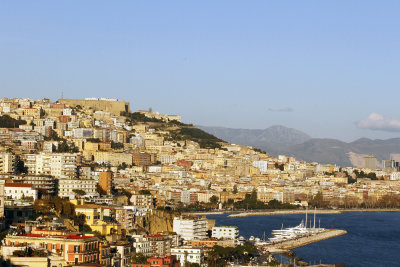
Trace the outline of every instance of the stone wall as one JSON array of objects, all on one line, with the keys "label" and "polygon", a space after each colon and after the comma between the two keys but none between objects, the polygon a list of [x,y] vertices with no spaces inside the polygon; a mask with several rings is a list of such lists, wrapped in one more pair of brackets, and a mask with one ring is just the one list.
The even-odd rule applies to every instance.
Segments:
[{"label": "stone wall", "polygon": [[129,102],[121,101],[117,101],[95,100],[83,100],[63,99],[59,99],[58,102],[62,104],[65,104],[71,107],[74,107],[80,105],[81,107],[92,108],[95,110],[110,112],[111,114],[119,116],[121,112],[130,112],[130,106]]}]

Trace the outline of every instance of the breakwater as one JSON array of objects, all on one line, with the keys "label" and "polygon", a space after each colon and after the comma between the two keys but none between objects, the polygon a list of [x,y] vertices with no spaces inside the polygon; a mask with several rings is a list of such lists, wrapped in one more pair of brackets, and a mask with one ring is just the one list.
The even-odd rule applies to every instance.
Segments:
[{"label": "breakwater", "polygon": [[285,251],[304,246],[313,243],[328,239],[346,234],[347,234],[347,231],[338,229],[331,229],[333,230],[328,230],[308,236],[301,237],[293,240],[289,240],[285,241],[275,244],[271,245],[266,248],[269,251],[274,252],[281,251]]}]

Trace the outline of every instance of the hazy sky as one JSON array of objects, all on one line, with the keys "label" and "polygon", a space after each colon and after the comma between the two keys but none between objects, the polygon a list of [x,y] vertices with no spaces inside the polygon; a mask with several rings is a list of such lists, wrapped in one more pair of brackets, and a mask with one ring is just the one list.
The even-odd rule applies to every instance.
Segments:
[{"label": "hazy sky", "polygon": [[0,2],[0,83],[1,97],[59,98],[63,91],[66,98],[113,97],[130,101],[133,110],[151,107],[161,113],[180,114],[185,122],[203,125],[242,128],[263,128],[278,124],[302,130],[314,137],[328,137],[351,141],[360,137],[385,138],[400,136],[399,88],[400,70],[400,1],[347,1],[231,1],[86,1],[10,1]]}]

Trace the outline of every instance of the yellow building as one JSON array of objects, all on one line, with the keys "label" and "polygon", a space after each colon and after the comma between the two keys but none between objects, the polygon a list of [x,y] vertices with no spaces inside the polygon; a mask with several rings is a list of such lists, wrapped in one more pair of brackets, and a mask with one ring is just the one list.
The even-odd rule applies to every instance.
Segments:
[{"label": "yellow building", "polygon": [[86,224],[88,224],[92,230],[92,231],[96,231],[103,235],[111,235],[115,233],[121,233],[122,228],[120,224],[117,223],[107,222],[103,220],[104,208],[101,206],[93,204],[84,204],[75,206],[75,212],[85,216]]},{"label": "yellow building", "polygon": [[99,150],[99,143],[93,142],[86,142],[84,146],[84,150],[87,151],[91,151],[95,152]]}]

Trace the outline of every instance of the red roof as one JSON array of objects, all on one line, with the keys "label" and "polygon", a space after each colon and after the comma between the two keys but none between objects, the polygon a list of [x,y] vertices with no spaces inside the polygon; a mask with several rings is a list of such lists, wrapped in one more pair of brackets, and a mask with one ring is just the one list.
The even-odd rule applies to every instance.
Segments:
[{"label": "red roof", "polygon": [[32,185],[32,184],[16,183],[5,183],[5,187],[28,187],[26,188],[30,187],[31,189]]},{"label": "red roof", "polygon": [[29,233],[25,234],[21,234],[17,236],[35,237],[52,238],[57,238],[74,239],[88,239],[93,237],[91,236],[84,236],[69,234],[71,235],[52,235],[36,234]]}]

